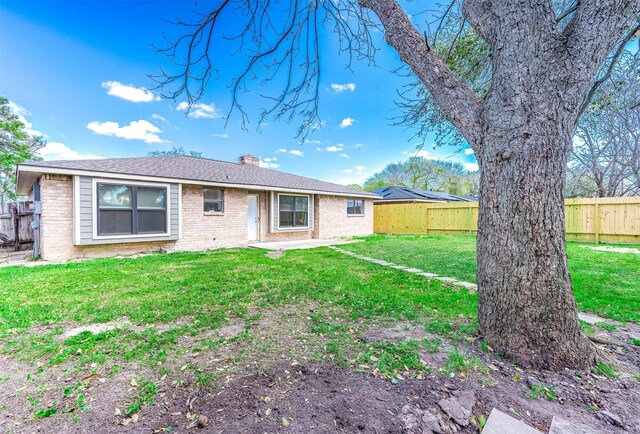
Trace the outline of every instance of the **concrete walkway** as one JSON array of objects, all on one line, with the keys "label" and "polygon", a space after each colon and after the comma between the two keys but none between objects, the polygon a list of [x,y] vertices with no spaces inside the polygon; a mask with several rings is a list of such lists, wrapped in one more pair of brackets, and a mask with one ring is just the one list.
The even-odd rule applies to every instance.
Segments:
[{"label": "concrete walkway", "polygon": [[13,266],[21,265],[25,265],[32,259],[32,253],[31,249],[26,251],[10,252],[0,252],[0,267]]},{"label": "concrete walkway", "polygon": [[248,246],[254,248],[258,248],[270,250],[283,250],[306,249],[321,247],[326,247],[330,246],[355,243],[362,240],[344,240],[310,239],[305,240],[282,241],[272,242],[261,242],[249,243]]},{"label": "concrete walkway", "polygon": [[361,255],[337,247],[329,246],[333,250],[359,259],[383,266],[400,270],[426,277],[430,279],[438,280],[453,285],[463,287],[469,290],[470,293],[475,293],[477,290],[477,285],[474,283],[461,281],[448,277],[439,276],[436,274],[426,272],[416,268],[412,268],[373,258]]}]

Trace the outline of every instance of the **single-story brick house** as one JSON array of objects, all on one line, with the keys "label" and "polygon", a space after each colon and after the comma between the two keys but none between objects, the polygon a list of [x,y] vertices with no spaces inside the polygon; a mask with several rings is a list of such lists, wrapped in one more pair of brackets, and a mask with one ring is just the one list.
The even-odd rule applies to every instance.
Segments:
[{"label": "single-story brick house", "polygon": [[306,239],[315,238],[322,239],[371,234],[373,230],[373,201],[377,195],[336,184],[259,167],[259,159],[248,154],[235,163],[188,156],[177,156],[34,162],[17,165],[17,194],[32,196],[39,223],[39,252],[42,258],[51,261],[63,261],[76,258],[109,256],[157,250],[197,250],[246,245],[251,242]]}]

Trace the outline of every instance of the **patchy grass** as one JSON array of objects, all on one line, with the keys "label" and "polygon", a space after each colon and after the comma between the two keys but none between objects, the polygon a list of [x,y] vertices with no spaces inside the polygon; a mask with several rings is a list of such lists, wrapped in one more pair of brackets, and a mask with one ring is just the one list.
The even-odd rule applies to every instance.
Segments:
[{"label": "patchy grass", "polygon": [[[3,283],[0,293],[0,350],[25,360],[42,359],[52,365],[72,360],[77,364],[135,362],[155,366],[166,362],[170,354],[179,354],[184,350],[179,344],[181,339],[218,329],[233,317],[247,319],[258,310],[281,309],[291,305],[302,309],[310,303],[339,308],[346,319],[377,318],[418,320],[428,328],[442,330],[444,334],[476,333],[477,296],[393,269],[387,269],[325,249],[291,251],[277,261],[267,257],[264,251],[253,249],[231,249],[199,253],[178,253],[146,256],[134,259],[107,259],[29,268],[11,267],[0,269],[0,279]],[[84,332],[65,339],[62,334],[70,325],[124,321],[129,320],[132,325],[98,333]],[[313,331],[331,337],[345,333],[344,326],[316,315],[311,317]],[[215,346],[227,341],[208,339],[203,345]],[[160,324],[174,324],[160,329]]]},{"label": "patchy grass", "polygon": [[555,393],[556,391],[555,387],[551,386],[543,385],[533,385],[530,390],[526,394],[527,399],[536,399],[540,397],[544,397],[550,401],[556,401],[557,397]]},{"label": "patchy grass", "polygon": [[446,369],[442,370],[443,375],[447,375],[451,372],[458,372],[466,374],[473,372],[489,373],[489,369],[484,362],[476,356],[467,356],[457,351],[453,351],[449,354],[449,358],[445,364]]},{"label": "patchy grass", "polygon": [[[640,322],[640,255],[635,254],[599,251],[584,248],[587,244],[570,242],[567,246],[569,268],[574,286],[574,293],[580,310],[594,312],[601,316],[623,321]],[[475,237],[463,236],[389,235],[375,235],[364,238],[366,242],[346,245],[342,248],[361,254],[424,270],[424,271],[465,281],[474,282],[477,268],[475,250],[476,242]]]},{"label": "patchy grass", "polygon": [[619,373],[612,365],[600,362],[592,369],[596,374],[601,375],[614,379],[621,377]]}]

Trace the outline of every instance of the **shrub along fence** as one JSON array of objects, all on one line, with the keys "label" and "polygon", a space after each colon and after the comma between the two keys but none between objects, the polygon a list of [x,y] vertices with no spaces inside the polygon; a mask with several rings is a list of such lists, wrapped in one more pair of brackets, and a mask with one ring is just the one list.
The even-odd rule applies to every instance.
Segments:
[{"label": "shrub along fence", "polygon": [[[640,197],[616,197],[610,198],[566,199],[565,204],[565,227],[568,240],[601,243],[640,243]],[[475,235],[477,231],[478,211],[478,202],[406,203],[382,203],[374,205],[374,232],[384,234],[430,234]]]},{"label": "shrub along fence", "polygon": [[34,240],[34,232],[31,224],[34,219],[34,213],[31,207],[32,202],[21,202],[0,202],[0,250],[23,250],[31,248]]}]

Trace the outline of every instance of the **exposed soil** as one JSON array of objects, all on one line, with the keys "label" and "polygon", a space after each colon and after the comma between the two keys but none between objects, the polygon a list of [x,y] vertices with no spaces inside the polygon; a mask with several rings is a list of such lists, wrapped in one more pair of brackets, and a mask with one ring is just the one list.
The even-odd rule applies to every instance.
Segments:
[{"label": "exposed soil", "polygon": [[[257,318],[248,326],[262,340],[272,339],[283,345],[270,348],[270,354],[252,353],[246,342],[237,341],[210,351],[188,354],[169,360],[163,366],[172,368],[169,375],[133,364],[123,364],[117,373],[109,374],[111,366],[97,366],[98,374],[90,375],[94,367],[76,368],[72,362],[40,370],[38,363],[21,362],[9,356],[0,356],[0,432],[29,433],[33,432],[98,433],[125,432],[136,433],[171,432],[236,433],[429,433],[435,427],[442,432],[477,433],[479,420],[495,407],[546,433],[554,415],[604,434],[640,432],[640,413],[636,410],[640,397],[640,383],[629,376],[640,369],[640,347],[608,345],[603,347],[625,375],[617,380],[585,372],[578,375],[571,370],[559,373],[523,371],[504,360],[483,352],[474,344],[443,341],[439,352],[429,353],[421,348],[420,355],[433,370],[419,380],[404,372],[396,384],[372,371],[354,372],[357,367],[305,361],[300,355],[308,343],[308,314],[316,308],[312,306],[306,311],[284,310]],[[356,337],[366,342],[432,338],[423,327],[407,322],[370,327]],[[454,349],[484,360],[489,372],[441,374],[449,352]],[[157,388],[154,404],[143,407],[135,421],[123,413],[142,389],[135,378],[152,378]],[[202,383],[189,371],[179,369],[185,363],[197,363],[206,370],[222,373],[214,382]],[[636,335],[639,326],[632,324],[610,331],[598,331],[598,335],[609,340],[622,341]],[[246,329],[243,321],[232,320],[225,326],[212,332],[210,338],[235,338]],[[63,391],[81,381],[86,385],[82,392],[90,409],[77,409],[76,395],[64,396]],[[446,411],[447,405],[458,402],[470,405],[465,424]],[[526,398],[532,386],[548,386],[553,393],[553,400]],[[58,414],[36,420],[33,415],[39,408],[59,408]],[[206,335],[186,338],[179,345],[185,349]],[[234,356],[250,350],[251,358],[234,364]]]}]

